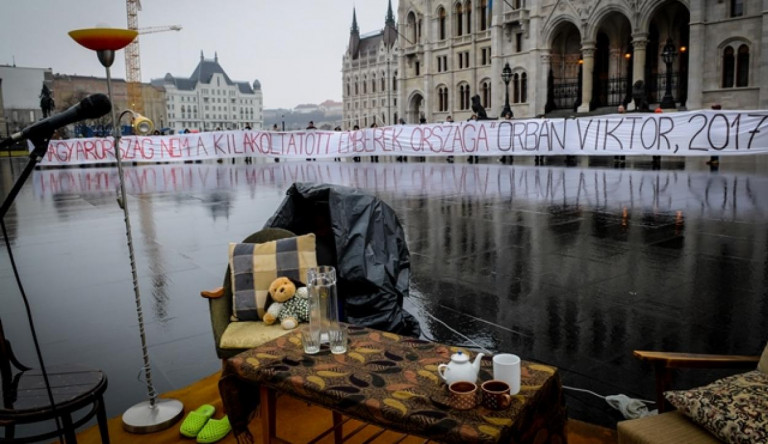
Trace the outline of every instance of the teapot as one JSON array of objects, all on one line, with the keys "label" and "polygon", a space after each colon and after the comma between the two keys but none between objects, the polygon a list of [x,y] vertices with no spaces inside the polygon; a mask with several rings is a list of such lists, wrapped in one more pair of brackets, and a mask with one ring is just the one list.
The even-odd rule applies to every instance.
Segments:
[{"label": "teapot", "polygon": [[485,354],[479,353],[471,364],[467,355],[460,351],[451,356],[451,362],[448,364],[442,364],[438,365],[438,375],[449,385],[454,382],[459,381],[465,381],[476,382],[479,372],[481,359]]}]

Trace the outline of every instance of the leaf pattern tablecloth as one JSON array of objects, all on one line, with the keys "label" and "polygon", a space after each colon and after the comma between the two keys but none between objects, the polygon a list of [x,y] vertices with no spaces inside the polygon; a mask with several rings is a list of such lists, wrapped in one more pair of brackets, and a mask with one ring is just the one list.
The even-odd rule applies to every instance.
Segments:
[{"label": "leaf pattern tablecloth", "polygon": [[[236,435],[247,432],[248,420],[259,402],[258,384],[264,384],[273,389],[334,410],[357,419],[390,429],[443,442],[471,443],[500,442],[565,442],[565,409],[559,375],[554,367],[522,361],[521,392],[516,395],[510,408],[498,412],[479,406],[469,410],[455,410],[450,407],[447,387],[437,374],[437,365],[450,362],[450,356],[459,349],[475,357],[464,349],[366,328],[349,326],[350,345],[346,354],[332,355],[325,345],[319,354],[304,355],[299,332],[295,331],[231,358],[226,362],[220,385],[222,400]],[[478,384],[492,378],[492,363],[490,355],[481,360]]]}]

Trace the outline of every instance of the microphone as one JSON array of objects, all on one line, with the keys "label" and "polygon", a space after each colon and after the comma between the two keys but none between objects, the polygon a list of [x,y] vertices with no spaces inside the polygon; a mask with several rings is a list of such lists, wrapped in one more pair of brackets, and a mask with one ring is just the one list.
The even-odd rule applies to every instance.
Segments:
[{"label": "microphone", "polygon": [[98,118],[106,114],[111,111],[112,105],[108,97],[103,94],[92,94],[63,112],[62,112],[37,122],[25,128],[21,131],[13,134],[7,139],[0,143],[0,147],[11,145],[13,142],[24,139],[48,138],[52,135],[54,130],[67,125],[81,120]]}]

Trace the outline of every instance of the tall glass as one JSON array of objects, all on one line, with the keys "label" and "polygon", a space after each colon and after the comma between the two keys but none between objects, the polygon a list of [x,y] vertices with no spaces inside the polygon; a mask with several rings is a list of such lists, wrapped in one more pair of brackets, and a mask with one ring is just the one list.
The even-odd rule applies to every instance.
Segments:
[{"label": "tall glass", "polygon": [[318,266],[320,267],[308,269],[308,274],[307,285],[309,293],[310,317],[309,323],[310,327],[313,331],[319,330],[322,342],[328,342],[330,337],[328,332],[338,330],[339,326],[339,320],[337,294],[337,285],[336,272],[334,266]]}]

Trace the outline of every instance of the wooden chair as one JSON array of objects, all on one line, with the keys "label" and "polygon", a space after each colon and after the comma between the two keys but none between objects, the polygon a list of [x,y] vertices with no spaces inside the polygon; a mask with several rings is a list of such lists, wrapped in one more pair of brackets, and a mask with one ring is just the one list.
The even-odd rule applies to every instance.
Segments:
[{"label": "wooden chair", "polygon": [[671,389],[675,369],[690,368],[712,369],[727,368],[742,369],[755,368],[761,356],[697,354],[634,350],[633,355],[643,361],[653,365],[655,373],[655,390],[657,406],[660,414],[673,409],[664,397],[663,393]]},{"label": "wooden chair", "polygon": [[[0,427],[5,429],[4,436],[0,436],[0,443],[24,443],[55,439],[59,433],[55,430],[38,432],[20,437],[16,437],[16,426],[60,419],[66,443],[76,443],[76,429],[86,423],[95,415],[98,421],[98,425],[103,443],[109,443],[109,437],[103,395],[107,387],[107,377],[102,371],[74,365],[51,367],[47,370],[55,405],[52,409],[41,371],[32,369],[20,363],[13,353],[10,342],[6,339],[0,322],[0,375],[2,379],[2,391],[3,403],[0,409]],[[77,413],[87,407],[91,407],[84,415]]]},{"label": "wooden chair", "polygon": [[654,366],[657,405],[660,414],[636,419],[619,422],[617,426],[618,444],[675,444],[679,443],[694,444],[716,444],[720,443],[717,437],[682,413],[675,410],[665,399],[664,392],[672,389],[673,377],[676,369],[754,369],[759,362],[758,369],[765,372],[768,366],[768,345],[761,360],[761,356],[727,355],[713,355],[648,351],[634,351],[634,356]]}]

